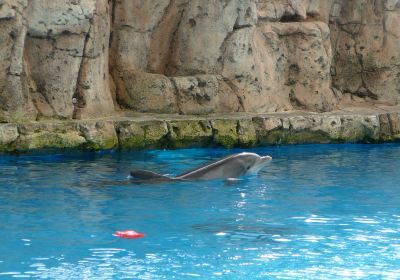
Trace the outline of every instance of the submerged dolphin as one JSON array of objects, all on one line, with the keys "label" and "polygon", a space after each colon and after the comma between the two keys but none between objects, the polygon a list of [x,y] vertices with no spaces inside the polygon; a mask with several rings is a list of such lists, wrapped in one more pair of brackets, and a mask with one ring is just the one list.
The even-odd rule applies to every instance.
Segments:
[{"label": "submerged dolphin", "polygon": [[132,170],[130,174],[135,178],[141,180],[168,181],[187,180],[197,180],[220,179],[238,178],[249,173],[256,173],[262,169],[272,158],[269,156],[260,156],[254,153],[243,152],[238,154],[234,154],[206,164],[179,175],[175,177],[171,177],[155,173],[151,171],[143,170]]}]

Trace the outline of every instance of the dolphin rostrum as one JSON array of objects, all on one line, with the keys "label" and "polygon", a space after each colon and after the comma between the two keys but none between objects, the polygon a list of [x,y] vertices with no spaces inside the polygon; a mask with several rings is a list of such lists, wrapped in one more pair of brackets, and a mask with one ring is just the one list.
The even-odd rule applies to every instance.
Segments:
[{"label": "dolphin rostrum", "polygon": [[262,169],[272,158],[269,156],[260,156],[255,153],[242,152],[240,153],[231,155],[206,164],[174,177],[163,175],[151,171],[143,170],[132,170],[130,174],[136,179],[142,180],[165,181],[194,180],[224,179],[237,178],[249,173],[256,173]]}]

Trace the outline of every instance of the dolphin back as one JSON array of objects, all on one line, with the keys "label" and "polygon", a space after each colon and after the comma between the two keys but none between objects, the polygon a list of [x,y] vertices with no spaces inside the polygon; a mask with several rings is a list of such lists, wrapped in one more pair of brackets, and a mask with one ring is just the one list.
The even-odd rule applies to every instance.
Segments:
[{"label": "dolphin back", "polygon": [[138,169],[136,170],[132,170],[130,173],[131,176],[137,179],[144,180],[149,180],[168,181],[173,181],[174,179],[167,176],[150,171],[146,170]]},{"label": "dolphin back", "polygon": [[200,179],[214,179],[233,178],[237,178],[243,175],[246,171],[242,160],[236,158],[242,154],[234,154],[206,163],[201,166],[186,172],[177,176],[176,178],[185,180]]}]

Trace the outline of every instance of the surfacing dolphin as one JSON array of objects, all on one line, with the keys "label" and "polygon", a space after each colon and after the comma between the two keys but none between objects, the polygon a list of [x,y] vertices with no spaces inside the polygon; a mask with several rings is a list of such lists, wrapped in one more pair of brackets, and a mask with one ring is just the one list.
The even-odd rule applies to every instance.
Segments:
[{"label": "surfacing dolphin", "polygon": [[235,154],[222,158],[210,163],[206,163],[206,164],[174,177],[165,176],[151,171],[143,170],[132,170],[130,174],[132,177],[141,181],[147,180],[156,181],[169,181],[192,180],[228,179],[233,178],[238,178],[247,174],[259,172],[272,158],[269,156],[260,156],[255,153],[242,152],[242,153]]}]

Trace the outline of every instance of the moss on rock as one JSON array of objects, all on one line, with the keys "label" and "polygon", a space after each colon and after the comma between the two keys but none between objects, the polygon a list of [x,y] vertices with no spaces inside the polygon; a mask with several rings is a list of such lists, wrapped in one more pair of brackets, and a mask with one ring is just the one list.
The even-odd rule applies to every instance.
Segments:
[{"label": "moss on rock", "polygon": [[213,131],[213,141],[216,145],[221,146],[227,148],[231,148],[237,146],[238,146],[237,122],[237,120],[223,119],[222,119],[211,120],[211,124]]},{"label": "moss on rock", "polygon": [[341,118],[341,130],[339,138],[339,142],[345,142],[358,143],[365,142],[363,143],[375,142],[379,140],[380,136],[379,137],[380,131],[380,123],[376,117],[372,116],[373,117],[357,116],[346,116]]},{"label": "moss on rock", "polygon": [[181,148],[197,146],[208,146],[212,143],[213,135],[211,125],[208,121],[194,120],[178,120],[168,122],[169,132],[169,136],[170,146],[174,148]]},{"label": "moss on rock", "polygon": [[244,119],[246,120],[241,120],[237,121],[237,127],[238,143],[240,147],[252,147],[256,146],[257,142],[257,135],[256,131],[255,126],[252,120],[248,119]]},{"label": "moss on rock", "polygon": [[168,134],[168,130],[167,123],[164,121],[148,121],[150,122],[145,122],[142,127],[144,131],[144,137],[145,147],[150,148],[164,148],[166,147],[168,143],[167,138]]},{"label": "moss on rock", "polygon": [[266,133],[263,137],[259,139],[259,142],[265,145],[295,144],[316,143],[327,143],[331,142],[328,134],[324,132],[320,131],[311,131],[307,130],[301,131],[295,131],[283,129],[277,129]]},{"label": "moss on rock", "polygon": [[13,144],[17,139],[19,136],[17,125],[11,124],[0,124],[0,151],[6,152],[15,150],[15,148]]},{"label": "moss on rock", "polygon": [[21,136],[15,144],[15,148],[17,151],[21,151],[41,149],[50,148],[69,149],[82,147],[86,143],[86,139],[80,135],[75,131],[71,131],[63,133],[42,131],[42,132],[25,135]]},{"label": "moss on rock", "polygon": [[168,130],[167,125],[165,121],[155,121],[135,122],[123,121],[125,122],[120,122],[117,126],[118,137],[119,141],[119,147],[123,149],[130,149],[153,148],[162,148],[167,145],[166,138],[168,134]]},{"label": "moss on rock", "polygon": [[27,151],[41,149],[82,149],[95,150],[119,148],[129,149],[174,148],[220,146],[227,148],[240,147],[253,147],[263,145],[315,143],[346,142],[368,143],[373,142],[400,141],[400,118],[399,113],[389,113],[365,115],[336,114],[307,114],[303,115],[283,114],[250,117],[245,115],[235,115],[231,120],[227,116],[213,117],[192,116],[186,120],[179,116],[168,116],[168,121],[163,120],[166,116],[158,115],[135,118],[123,118],[115,120],[48,121],[34,122],[19,124],[0,124],[0,152]]},{"label": "moss on rock", "polygon": [[79,124],[79,130],[86,139],[85,147],[86,149],[95,150],[112,149],[118,146],[118,139],[114,125],[112,122],[104,122],[101,121],[97,122],[84,122]]},{"label": "moss on rock", "polygon": [[145,138],[144,131],[141,126],[137,123],[135,122],[131,122],[125,121],[117,124],[117,130],[119,147],[123,149],[131,149],[135,148],[136,149],[145,147]]},{"label": "moss on rock", "polygon": [[393,140],[398,141],[400,140],[400,114],[398,113],[390,113],[392,114],[388,114],[388,117],[390,122],[391,128],[391,132],[393,139]]}]

